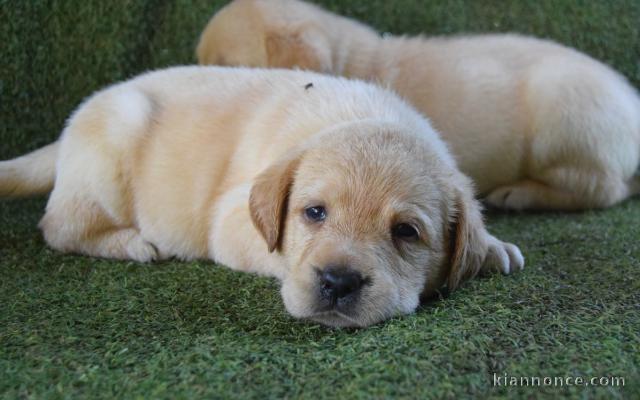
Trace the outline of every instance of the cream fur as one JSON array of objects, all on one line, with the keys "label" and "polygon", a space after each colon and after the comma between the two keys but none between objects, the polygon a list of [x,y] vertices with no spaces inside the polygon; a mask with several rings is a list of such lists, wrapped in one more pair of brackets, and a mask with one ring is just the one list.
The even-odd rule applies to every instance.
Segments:
[{"label": "cream fur", "polygon": [[516,35],[489,35],[446,37],[381,37],[369,27],[297,0],[235,0],[215,14],[201,36],[196,53],[201,64],[241,65],[259,67],[296,67],[369,80],[393,89],[427,115],[453,153],[461,170],[473,179],[480,195],[492,206],[514,209],[558,209],[571,210],[611,206],[640,191],[640,178],[635,174],[640,163],[640,101],[637,93],[623,77],[605,65],[577,51],[549,41]]},{"label": "cream fur", "polygon": [[[452,157],[427,120],[392,93],[369,84],[305,72],[197,67],[179,67],[145,74],[97,93],[82,104],[70,119],[58,142],[24,157],[3,162],[0,172],[0,193],[9,194],[17,176],[43,175],[21,181],[21,195],[41,192],[43,184],[51,186],[53,178],[47,171],[55,171],[55,184],[40,225],[47,243],[57,250],[102,257],[146,262],[171,257],[182,259],[208,258],[235,269],[277,277],[283,282],[282,297],[291,315],[337,326],[365,326],[397,314],[413,312],[422,296],[430,296],[446,282],[451,289],[480,272],[496,270],[508,273],[523,266],[524,260],[517,247],[494,238],[485,230],[469,180],[458,171]],[[322,301],[317,272],[335,265],[356,270],[369,282],[347,308],[327,308]],[[420,236],[410,241],[393,237],[392,227],[407,222],[416,228]],[[305,208],[322,204],[329,215],[323,223],[312,223],[303,216]]]}]

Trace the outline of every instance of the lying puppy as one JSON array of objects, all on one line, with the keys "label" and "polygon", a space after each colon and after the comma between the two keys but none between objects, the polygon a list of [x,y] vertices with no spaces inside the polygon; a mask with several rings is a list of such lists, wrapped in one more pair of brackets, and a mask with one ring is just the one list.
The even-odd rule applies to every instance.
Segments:
[{"label": "lying puppy", "polygon": [[61,251],[144,262],[171,257],[183,259],[208,258],[232,268],[277,277],[282,281],[282,297],[290,314],[335,326],[366,326],[397,314],[413,312],[422,296],[429,296],[445,284],[451,289],[483,270],[498,269],[506,273],[522,267],[524,260],[517,246],[501,242],[486,231],[468,179],[460,173],[442,141],[424,118],[392,93],[362,82],[333,78],[308,72],[192,67],[180,67],[149,73],[97,93],[77,109],[58,142],[14,160],[0,163],[0,195],[28,195],[52,190],[40,227],[48,244]]},{"label": "lying puppy", "polygon": [[514,209],[555,209],[574,210],[610,206],[640,191],[640,178],[634,174],[640,162],[640,101],[636,92],[619,74],[590,57],[552,42],[513,35],[493,35],[440,38],[381,37],[369,27],[296,0],[236,0],[219,11],[211,20],[202,34],[196,55],[202,64],[238,65],[268,67],[294,67],[371,80],[392,88],[427,115],[450,147],[462,171],[473,179],[480,195],[495,207]]}]

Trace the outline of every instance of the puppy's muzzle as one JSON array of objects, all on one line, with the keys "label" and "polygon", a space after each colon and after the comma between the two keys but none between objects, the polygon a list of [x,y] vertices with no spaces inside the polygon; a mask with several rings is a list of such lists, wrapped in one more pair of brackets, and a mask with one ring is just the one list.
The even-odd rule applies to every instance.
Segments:
[{"label": "puppy's muzzle", "polygon": [[362,288],[368,282],[359,272],[344,266],[330,266],[318,272],[320,296],[323,303],[330,308],[339,308],[347,306],[356,302]]}]

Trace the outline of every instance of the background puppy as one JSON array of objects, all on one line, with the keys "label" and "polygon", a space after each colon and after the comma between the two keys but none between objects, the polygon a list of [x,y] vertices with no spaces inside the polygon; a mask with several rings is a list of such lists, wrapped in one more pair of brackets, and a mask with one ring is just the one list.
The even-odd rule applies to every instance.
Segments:
[{"label": "background puppy", "polygon": [[198,62],[207,64],[284,67],[295,67],[371,80],[394,89],[427,115],[449,145],[462,171],[474,179],[480,195],[492,206],[516,209],[538,208],[571,210],[610,206],[640,191],[640,178],[634,175],[640,161],[640,101],[637,94],[624,78],[603,64],[579,52],[548,41],[514,35],[492,35],[443,38],[381,37],[367,26],[327,12],[309,4],[293,0],[236,0],[215,14],[202,34],[197,50]]},{"label": "background puppy", "polygon": [[232,268],[274,276],[282,280],[282,297],[291,315],[337,326],[366,326],[396,314],[414,311],[422,295],[431,295],[445,283],[452,289],[482,270],[496,268],[506,273],[524,264],[518,247],[500,241],[486,232],[470,184],[427,121],[393,94],[365,83],[301,72],[191,67],[181,67],[147,74],[105,90],[88,99],[74,114],[58,142],[17,159],[0,163],[0,195],[28,195],[53,189],[40,225],[48,244],[61,251],[145,262],[160,258],[209,258]]}]

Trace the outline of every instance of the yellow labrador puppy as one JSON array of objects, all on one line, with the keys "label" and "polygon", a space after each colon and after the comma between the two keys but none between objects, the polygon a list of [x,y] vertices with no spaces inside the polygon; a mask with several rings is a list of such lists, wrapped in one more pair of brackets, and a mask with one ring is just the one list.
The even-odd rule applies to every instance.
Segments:
[{"label": "yellow labrador puppy", "polygon": [[483,270],[497,269],[505,273],[522,268],[524,260],[517,246],[500,241],[486,231],[468,179],[460,173],[445,146],[426,119],[392,93],[369,84],[305,72],[204,67],[179,67],[143,75],[95,94],[79,107],[56,143],[16,159],[0,163],[0,196],[39,194],[53,189],[40,225],[47,243],[60,251],[145,262],[170,257],[182,259],[208,258],[235,269],[273,276],[282,280],[282,297],[290,314],[335,326],[366,326],[397,314],[413,312],[422,296],[429,296],[445,284],[451,289]]},{"label": "yellow labrador puppy", "polygon": [[511,209],[557,209],[572,210],[610,206],[640,191],[640,178],[635,174],[640,161],[640,100],[634,89],[615,71],[584,54],[552,42],[514,35],[495,35],[427,38],[381,37],[369,27],[297,0],[235,0],[218,12],[203,32],[196,52],[200,63],[268,67],[296,67],[373,81],[395,90],[428,116],[452,151],[462,171],[473,179],[480,194],[493,206]]}]

